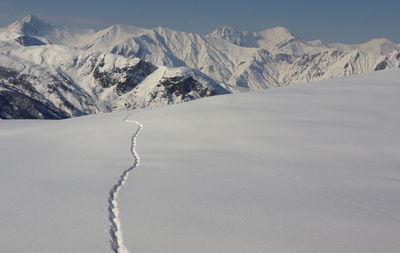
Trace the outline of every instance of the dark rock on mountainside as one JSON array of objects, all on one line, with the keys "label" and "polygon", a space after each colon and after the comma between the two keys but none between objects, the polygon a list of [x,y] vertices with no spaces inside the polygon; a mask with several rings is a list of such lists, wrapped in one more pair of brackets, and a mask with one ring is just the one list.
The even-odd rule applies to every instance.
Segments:
[{"label": "dark rock on mountainside", "polygon": [[[87,114],[87,112],[81,111],[74,107],[60,91],[69,92],[73,94],[82,95],[75,91],[74,91],[66,85],[70,81],[64,78],[52,76],[49,77],[51,82],[46,85],[46,89],[52,94],[60,99],[61,103],[56,106],[39,92],[31,81],[38,77],[21,74],[13,69],[2,67],[0,65],[0,118],[12,118],[17,119],[21,118],[30,119],[60,119]],[[65,108],[67,108],[74,113],[71,115],[65,112]]]},{"label": "dark rock on mountainside", "polygon": [[175,76],[177,77],[167,78],[163,79],[158,86],[161,87],[161,86],[165,88],[165,95],[163,96],[170,97],[174,96],[181,98],[182,101],[188,101],[196,98],[197,97],[205,97],[212,96],[217,94],[216,90],[212,89],[213,88],[206,87],[196,80],[191,77],[179,76]]},{"label": "dark rock on mountainside", "polygon": [[[14,69],[0,66],[0,118],[9,119],[60,119],[85,115],[100,112],[108,112],[124,108],[116,106],[113,101],[104,102],[98,99],[99,94],[106,92],[110,95],[105,99],[112,99],[117,102],[127,98],[121,95],[132,92],[129,100],[124,103],[127,108],[136,108],[134,99],[137,94],[135,88],[146,78],[158,68],[142,60],[138,61],[135,65],[127,67],[105,66],[104,58],[100,58],[97,65],[94,63],[93,70],[85,73],[88,77],[92,74],[95,79],[97,87],[94,87],[92,91],[87,91],[60,68],[51,72],[20,72]],[[217,83],[205,76],[200,77],[201,82],[194,76],[189,74],[154,80],[157,84],[147,94],[143,93],[138,96],[139,100],[143,96],[148,98],[147,102],[141,106],[147,106],[152,103],[161,104],[182,102],[214,95],[228,93],[225,89]]]},{"label": "dark rock on mountainside", "polygon": [[94,78],[98,81],[103,88],[107,88],[115,86],[116,93],[120,95],[130,91],[134,88],[141,82],[149,75],[157,69],[155,66],[142,60],[139,63],[132,67],[119,68],[115,68],[111,71],[102,71],[101,68],[104,67],[104,61],[103,59],[95,69],[93,73]]},{"label": "dark rock on mountainside", "polygon": [[151,64],[144,61],[140,61],[138,64],[131,68],[126,68],[121,70],[125,73],[125,77],[124,80],[117,83],[116,86],[116,91],[119,95],[130,91],[134,88],[141,82],[149,75],[157,69],[154,65]]},{"label": "dark rock on mountainside", "polygon": [[388,63],[386,61],[386,60],[381,62],[375,67],[374,71],[377,71],[386,69],[388,67]]},{"label": "dark rock on mountainside", "polygon": [[21,36],[17,38],[14,40],[22,46],[38,46],[45,45],[47,44],[38,39],[34,37],[26,36]]},{"label": "dark rock on mountainside", "polygon": [[42,36],[48,33],[54,29],[53,25],[33,15],[29,15],[20,21],[21,32],[22,31],[24,35],[29,36]]},{"label": "dark rock on mountainside", "polygon": [[291,55],[285,54],[278,54],[276,55],[274,60],[278,63],[286,62],[287,63],[291,63],[289,64],[293,63],[293,59]]},{"label": "dark rock on mountainside", "polygon": [[5,119],[61,119],[66,118],[69,116],[56,108],[52,108],[38,101],[20,93],[16,91],[8,90],[0,90],[0,118]]}]

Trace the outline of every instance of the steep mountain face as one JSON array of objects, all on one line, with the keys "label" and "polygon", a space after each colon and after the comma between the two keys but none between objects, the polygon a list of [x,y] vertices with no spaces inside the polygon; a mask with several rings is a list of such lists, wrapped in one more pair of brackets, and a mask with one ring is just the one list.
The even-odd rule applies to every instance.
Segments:
[{"label": "steep mountain face", "polygon": [[227,93],[262,89],[349,75],[400,67],[400,45],[385,39],[376,39],[360,45],[349,45],[338,43],[326,43],[322,41],[305,41],[285,28],[277,27],[258,32],[241,31],[230,27],[222,27],[207,35],[182,32],[160,27],[152,29],[146,29],[124,25],[115,25],[99,31],[87,30],[72,31],[68,28],[60,28],[31,15],[0,29],[0,118],[62,118],[115,110],[181,102],[208,96]]},{"label": "steep mountain face", "polygon": [[9,43],[9,45],[15,45],[28,46],[43,45],[51,43],[45,36],[50,34],[54,32],[55,28],[51,24],[44,21],[32,15],[28,16],[15,22],[4,28],[0,29],[0,39]]}]

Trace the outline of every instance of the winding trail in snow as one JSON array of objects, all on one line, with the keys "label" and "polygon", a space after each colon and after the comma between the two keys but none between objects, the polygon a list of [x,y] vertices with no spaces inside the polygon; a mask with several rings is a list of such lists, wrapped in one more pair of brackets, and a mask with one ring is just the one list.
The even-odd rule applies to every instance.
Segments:
[{"label": "winding trail in snow", "polygon": [[127,180],[129,175],[133,170],[139,166],[140,162],[140,158],[136,150],[136,138],[144,126],[139,122],[127,119],[132,115],[128,115],[128,116],[124,118],[124,122],[136,124],[138,128],[134,133],[131,138],[131,142],[130,151],[134,159],[132,166],[124,170],[120,176],[117,182],[112,187],[109,193],[108,204],[108,210],[110,225],[110,233],[111,237],[110,244],[111,242],[111,247],[114,253],[129,253],[128,249],[124,246],[123,236],[119,214],[119,209],[117,200],[119,192]]}]

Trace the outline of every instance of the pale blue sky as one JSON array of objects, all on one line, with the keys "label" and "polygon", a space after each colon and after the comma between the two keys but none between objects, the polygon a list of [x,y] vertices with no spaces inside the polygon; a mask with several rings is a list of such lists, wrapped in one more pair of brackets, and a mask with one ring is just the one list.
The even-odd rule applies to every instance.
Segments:
[{"label": "pale blue sky", "polygon": [[66,1],[48,0],[0,0],[0,25],[5,25],[16,19],[31,13],[44,18],[58,25],[63,24],[73,26],[92,27],[98,29],[116,23],[128,24],[148,28],[163,26],[184,31],[195,32],[203,34],[210,32],[220,26],[227,25],[246,30],[255,31],[277,26],[285,26],[294,33],[307,40],[320,39],[330,42],[341,42],[354,43],[363,42],[373,38],[385,37],[400,43],[400,0],[282,0],[278,1],[260,0],[232,0],[228,1],[208,0],[129,0],[99,1],[70,0]]}]

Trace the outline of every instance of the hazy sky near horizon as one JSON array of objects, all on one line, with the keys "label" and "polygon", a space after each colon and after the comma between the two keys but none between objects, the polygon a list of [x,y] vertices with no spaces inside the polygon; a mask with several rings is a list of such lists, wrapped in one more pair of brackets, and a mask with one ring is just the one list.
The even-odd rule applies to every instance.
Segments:
[{"label": "hazy sky near horizon", "polygon": [[225,0],[221,1],[215,0],[116,0],[112,1],[72,0],[67,1],[49,0],[0,0],[0,25],[4,26],[28,14],[35,14],[57,25],[100,29],[116,23],[125,24],[148,28],[163,26],[178,30],[206,34],[223,25],[227,25],[244,30],[257,31],[277,26],[284,26],[305,40],[321,39],[330,42],[360,43],[375,38],[387,38],[400,43],[400,0],[282,0],[278,1],[260,0]]}]

